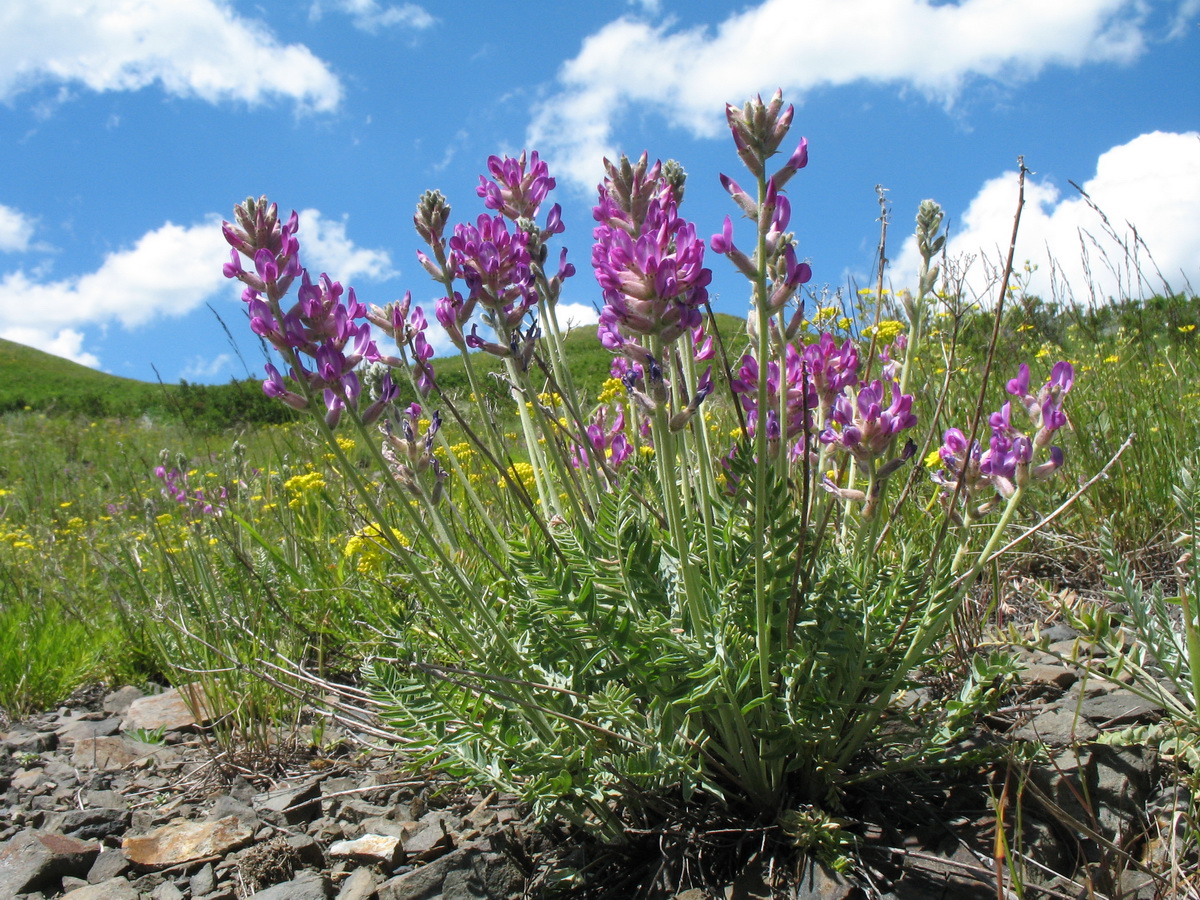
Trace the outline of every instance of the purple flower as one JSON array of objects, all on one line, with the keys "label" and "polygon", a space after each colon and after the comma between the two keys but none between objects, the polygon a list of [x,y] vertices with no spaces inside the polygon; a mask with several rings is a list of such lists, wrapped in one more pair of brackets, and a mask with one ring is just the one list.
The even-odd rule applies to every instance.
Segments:
[{"label": "purple flower", "polygon": [[[707,301],[711,272],[703,266],[704,242],[697,238],[695,226],[680,218],[670,189],[664,182],[647,204],[640,226],[633,230],[631,217],[617,218],[616,224],[602,224],[595,228],[592,264],[608,310],[603,329],[624,338],[631,335],[658,336],[665,342],[673,341],[703,322],[700,310]],[[603,202],[593,210],[598,219],[609,214],[610,210]],[[621,344],[617,337],[610,336],[609,343]],[[606,187],[601,185],[602,202]]]},{"label": "purple flower", "polygon": [[[514,221],[520,218],[534,220],[543,202],[556,185],[555,179],[549,175],[548,167],[535,150],[527,157],[524,150],[518,158],[491,156],[486,163],[492,178],[481,176],[477,192],[478,196],[484,199],[485,206]],[[556,205],[551,211],[546,231],[547,235],[561,232],[561,222],[560,211]]]},{"label": "purple flower", "polygon": [[[824,443],[842,447],[862,462],[874,459],[886,451],[893,439],[903,431],[917,424],[916,416],[911,411],[913,399],[911,395],[901,394],[898,385],[877,380],[861,387],[853,400],[849,393],[843,393],[834,401],[829,422],[819,438]],[[890,405],[883,406],[890,389]]]},{"label": "purple flower", "polygon": [[506,327],[514,327],[537,302],[528,246],[529,235],[522,231],[509,232],[505,217],[480,215],[475,225],[463,224],[456,226],[448,244],[451,250],[450,259],[456,275],[464,280],[468,289],[468,299],[480,303],[503,319]]},{"label": "purple flower", "polygon": [[[787,344],[782,379],[779,362],[767,362],[767,405],[769,413],[774,413],[774,427],[779,428],[778,414],[780,391],[785,393],[784,402],[787,416],[786,435],[790,439],[804,431],[807,411],[817,407],[818,397],[814,383],[810,375],[805,385],[803,358],[792,344]],[[737,375],[731,382],[731,387],[747,414],[747,430],[750,437],[756,433],[759,418],[758,401],[758,388],[761,370],[757,361],[752,355],[742,357]]]},{"label": "purple flower", "polygon": [[808,376],[815,389],[819,401],[820,417],[822,425],[828,416],[834,401],[845,389],[857,386],[859,365],[857,350],[848,337],[839,348],[832,335],[827,332],[821,335],[818,341],[805,347],[803,354],[804,360],[808,367]]}]

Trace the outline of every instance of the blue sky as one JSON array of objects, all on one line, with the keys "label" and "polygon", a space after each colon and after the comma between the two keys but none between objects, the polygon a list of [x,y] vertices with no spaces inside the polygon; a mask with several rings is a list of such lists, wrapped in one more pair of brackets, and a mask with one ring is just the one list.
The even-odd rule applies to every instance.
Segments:
[{"label": "blue sky", "polygon": [[[1126,241],[1133,225],[1171,288],[1200,287],[1200,77],[1200,0],[768,0],[740,5],[692,0],[572,3],[531,0],[499,9],[474,2],[398,3],[381,0],[263,0],[0,0],[0,335],[122,376],[216,383],[261,372],[262,356],[245,323],[238,288],[220,277],[227,254],[218,226],[236,201],[260,193],[303,215],[300,237],[304,264],[354,286],[361,300],[382,305],[409,291],[432,312],[436,288],[416,263],[411,214],[423,189],[441,189],[461,222],[483,211],[474,190],[488,155],[535,148],[549,161],[567,226],[563,240],[579,270],[563,294],[582,324],[599,297],[588,265],[592,204],[605,153],[679,159],[690,174],[683,214],[712,234],[734,208],[719,186],[718,173],[740,176],[723,117],[724,104],[780,88],[797,109],[792,138],[810,141],[810,165],[789,184],[800,254],[813,264],[813,287],[853,289],[869,279],[878,233],[875,184],[889,188],[893,286],[911,285],[916,259],[904,242],[921,198],[942,202],[952,227],[951,253],[972,262],[967,286],[987,302],[988,270],[1011,231],[1017,155],[1033,170],[1018,256],[1038,264],[1030,289],[1048,296],[1156,292],[1162,282],[1143,283],[1068,182],[1082,184]],[[745,315],[746,289],[713,254],[717,309]],[[236,351],[213,310],[235,335]]]}]

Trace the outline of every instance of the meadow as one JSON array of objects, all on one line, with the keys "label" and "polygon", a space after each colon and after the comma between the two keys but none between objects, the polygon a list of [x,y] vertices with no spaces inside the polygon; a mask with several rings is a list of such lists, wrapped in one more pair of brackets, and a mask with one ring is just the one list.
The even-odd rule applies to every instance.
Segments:
[{"label": "meadow", "polygon": [[[677,214],[683,171],[621,159],[603,184],[593,264],[607,300],[599,334],[560,332],[552,312],[567,265],[550,275],[556,212],[536,224],[547,181],[537,159],[493,160],[480,195],[497,215],[443,237],[450,211],[438,194],[422,196],[416,220],[427,270],[447,288],[436,315],[462,352],[432,360],[424,313],[404,303],[369,311],[325,277],[313,283],[299,265],[296,225],[264,201],[245,201],[225,231],[233,252],[225,274],[244,282],[251,328],[281,354],[288,377],[269,364],[261,393],[92,382],[91,394],[68,395],[55,386],[84,380],[73,368],[34,378],[10,356],[0,450],[0,706],[9,718],[54,705],[88,682],[200,684],[216,747],[265,768],[328,750],[328,721],[395,743],[414,766],[519,796],[542,821],[559,820],[616,845],[629,828],[674,821],[701,800],[779,831],[793,847],[850,865],[825,816],[856,783],[945,761],[1012,672],[1008,627],[1065,619],[1136,651],[1130,668],[1175,686],[1173,730],[1156,733],[1186,765],[1195,753],[1200,645],[1188,551],[1200,537],[1200,493],[1193,478],[1200,432],[1200,303],[1195,296],[1120,298],[1086,308],[1046,302],[1004,274],[1001,305],[982,310],[938,276],[941,210],[923,203],[916,222],[926,268],[912,289],[805,295],[809,267],[796,261],[781,186],[807,161],[804,142],[770,179],[764,170],[788,127],[778,102],[729,119],[758,196],[729,183],[731,197],[758,228],[753,256],[737,251],[730,221],[710,243],[749,279],[752,315],[744,321],[708,313],[701,242]],[[933,679],[959,701],[913,707],[897,726],[895,699]],[[478,308],[497,341],[463,331]],[[397,357],[372,342],[369,323],[395,340]],[[119,407],[88,407],[111,386]],[[296,281],[297,305],[282,303]]]}]

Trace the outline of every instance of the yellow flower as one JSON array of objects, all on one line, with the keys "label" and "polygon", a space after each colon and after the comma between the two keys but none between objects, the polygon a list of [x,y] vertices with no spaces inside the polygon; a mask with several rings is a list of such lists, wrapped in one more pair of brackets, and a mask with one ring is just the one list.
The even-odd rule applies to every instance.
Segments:
[{"label": "yellow flower", "polygon": [[[878,342],[881,344],[889,344],[900,334],[904,331],[904,323],[896,320],[882,320],[878,326]],[[874,329],[874,325],[866,331],[869,333]]]},{"label": "yellow flower", "polygon": [[1186,324],[1188,325],[1179,326],[1177,330],[1182,333],[1190,333],[1196,329],[1196,324]]},{"label": "yellow flower", "polygon": [[626,386],[620,379],[610,378],[604,382],[597,401],[601,404],[606,404],[614,400],[625,396],[626,392]]},{"label": "yellow flower", "polygon": [[[368,574],[381,570],[387,557],[385,539],[379,526],[373,522],[356,531],[347,541],[343,554],[346,558],[357,557],[356,568],[360,574]],[[411,546],[409,539],[401,533],[393,532],[398,542],[407,548]]]},{"label": "yellow flower", "polygon": [[1111,354],[1104,358],[1104,363],[1110,364],[1119,362],[1119,356],[1115,354]]},{"label": "yellow flower", "polygon": [[942,460],[941,461],[940,451],[935,449],[926,456],[923,462],[925,466],[930,468],[935,467],[941,464]]}]

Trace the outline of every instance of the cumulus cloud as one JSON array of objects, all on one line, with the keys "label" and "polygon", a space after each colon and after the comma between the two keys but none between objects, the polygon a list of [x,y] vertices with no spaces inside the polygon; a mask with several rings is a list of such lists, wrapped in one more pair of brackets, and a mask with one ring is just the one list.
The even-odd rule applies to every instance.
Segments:
[{"label": "cumulus cloud", "polygon": [[200,356],[192,357],[180,372],[180,378],[193,381],[200,380],[209,380],[227,370],[232,360],[230,354],[222,353],[210,359]]},{"label": "cumulus cloud", "polygon": [[815,88],[863,82],[915,88],[936,101],[951,104],[971,79],[1021,80],[1033,77],[1048,67],[1131,61],[1144,51],[1147,40],[1147,7],[1136,0],[1077,0],[1068,4],[1035,0],[963,0],[955,5],[923,0],[768,0],[730,15],[714,27],[679,28],[672,20],[657,24],[622,16],[585,39],[579,53],[560,68],[556,89],[535,106],[527,141],[553,162],[555,171],[584,189],[595,185],[602,174],[600,158],[613,155],[612,138],[615,122],[631,107],[657,115],[699,137],[722,134],[724,103],[780,88],[794,101]]},{"label": "cumulus cloud", "polygon": [[599,315],[596,309],[591,305],[579,303],[559,303],[556,308],[556,316],[561,329],[580,329],[590,325],[598,325]]},{"label": "cumulus cloud", "polygon": [[[1098,159],[1094,176],[1080,184],[1087,198],[1068,186],[1064,190],[1046,181],[1028,180],[1016,251],[1017,266],[1028,260],[1038,267],[1026,289],[1043,297],[1086,302],[1120,296],[1136,298],[1200,285],[1200,235],[1194,227],[1196,209],[1200,207],[1200,133],[1151,132],[1104,152]],[[1018,174],[1008,171],[986,182],[961,215],[948,211],[960,223],[952,232],[948,251],[951,258],[974,257],[975,262],[967,272],[967,287],[973,294],[988,294],[990,269],[994,274],[1007,252],[1016,203]],[[892,278],[897,287],[915,284],[919,258],[914,239],[909,238],[896,262]]]},{"label": "cumulus cloud", "polygon": [[0,204],[0,252],[22,252],[28,249],[34,230],[34,224],[32,220],[16,209]]},{"label": "cumulus cloud", "polygon": [[0,326],[0,337],[61,357],[92,368],[100,368],[100,360],[96,355],[83,349],[85,335],[78,330],[69,328],[49,331],[36,327],[14,326]]},{"label": "cumulus cloud", "polygon": [[304,264],[314,275],[325,272],[333,279],[350,286],[358,277],[380,282],[398,274],[392,267],[390,255],[387,251],[358,247],[346,235],[346,218],[335,220],[324,218],[318,209],[306,209],[299,212],[299,238],[301,245],[301,257]]},{"label": "cumulus cloud", "polygon": [[[96,367],[96,356],[83,350],[83,327],[118,325],[130,330],[163,319],[183,317],[207,301],[237,296],[242,288],[224,278],[221,267],[229,258],[229,248],[220,231],[220,218],[214,214],[188,227],[169,222],[143,235],[132,246],[109,253],[95,271],[54,280],[20,269],[0,276],[0,336]],[[311,209],[301,212],[301,255],[305,264],[346,283],[356,276],[379,280],[393,274],[387,252],[357,247],[346,235],[345,220],[329,220],[317,210]]]},{"label": "cumulus cloud", "polygon": [[[397,5],[385,5],[373,0],[333,0],[330,6],[337,11],[349,15],[355,27],[370,34],[387,27],[406,27],[418,30],[423,30],[431,27],[438,21],[426,10],[416,3],[404,3]],[[321,19],[325,7],[319,2],[313,2],[310,6],[310,17],[315,20]]]},{"label": "cumulus cloud", "polygon": [[291,100],[303,109],[324,112],[338,107],[343,87],[329,67],[302,44],[282,44],[263,23],[240,16],[223,0],[125,0],[119,4],[100,0],[40,0],[36,3],[7,3],[0,11],[0,100],[9,101],[22,92],[43,84],[80,85],[92,91],[134,91],[156,83],[170,95],[198,98],[211,103],[234,101],[256,104],[277,98]]}]

